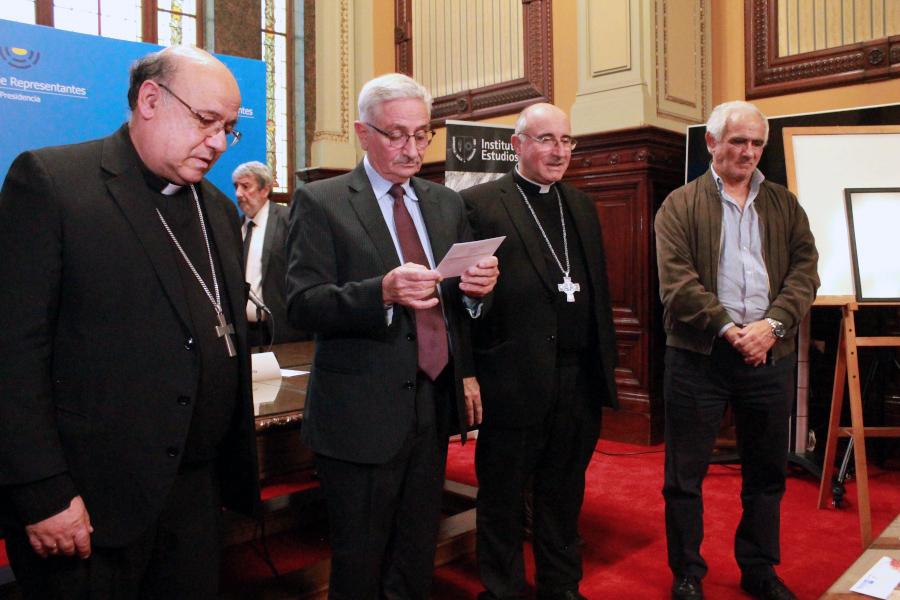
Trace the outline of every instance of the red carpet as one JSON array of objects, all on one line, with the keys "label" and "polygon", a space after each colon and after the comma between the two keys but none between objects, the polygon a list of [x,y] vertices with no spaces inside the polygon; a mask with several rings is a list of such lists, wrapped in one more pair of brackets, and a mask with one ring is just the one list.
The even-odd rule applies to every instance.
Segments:
[{"label": "red carpet", "polygon": [[[666,561],[663,500],[660,492],[663,481],[663,446],[649,448],[601,441],[597,449],[611,454],[642,453],[625,457],[596,453],[588,472],[588,485],[581,520],[585,577],[580,591],[592,600],[668,600],[671,577]],[[782,564],[777,570],[801,600],[816,600],[862,554],[854,482],[848,482],[844,509],[817,510],[818,480],[798,468],[791,473],[782,507]],[[734,467],[712,465],[705,483],[706,535],[703,551],[711,569],[703,584],[707,600],[739,600],[751,598],[739,590],[739,572],[733,558],[733,537],[740,515],[740,472]],[[270,556],[281,572],[288,572],[328,557],[327,526],[322,520],[306,527],[269,537]],[[262,560],[258,543],[229,548],[223,560],[222,590],[233,590],[260,584],[272,576]],[[474,554],[436,570],[433,600],[473,600],[481,589]],[[878,534],[900,513],[900,471],[869,467],[874,533]],[[447,478],[476,486],[473,463],[475,442],[462,447],[457,443],[450,445]],[[526,547],[528,582],[533,586],[533,568],[530,547]]]},{"label": "red carpet", "polygon": [[[661,452],[628,456],[610,456],[597,453],[588,471],[588,483],[581,520],[585,577],[580,591],[593,600],[667,600],[672,579],[666,560],[663,500],[661,494],[664,458]],[[850,481],[843,509],[817,510],[818,480],[798,469],[789,476],[787,491],[782,506],[782,564],[777,571],[801,600],[816,600],[862,554],[854,484]],[[702,550],[711,570],[703,582],[707,600],[726,600],[750,598],[739,589],[740,573],[733,559],[733,536],[740,517],[740,472],[735,468],[713,464],[704,485],[706,538]],[[900,471],[869,468],[874,533],[880,533],[900,511]],[[433,598],[443,600],[472,600],[481,589],[473,556],[437,570]],[[473,467],[474,443],[451,445],[447,478],[477,486]],[[609,453],[642,452],[649,448],[601,441],[597,449]],[[528,564],[528,582],[533,586],[533,565]],[[662,445],[648,450],[662,450]]]}]

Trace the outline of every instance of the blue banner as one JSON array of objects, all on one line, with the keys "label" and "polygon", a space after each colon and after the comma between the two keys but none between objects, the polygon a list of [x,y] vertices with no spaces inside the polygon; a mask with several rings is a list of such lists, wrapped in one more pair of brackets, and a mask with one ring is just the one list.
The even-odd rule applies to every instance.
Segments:
[{"label": "blue banner", "polygon": [[[0,20],[0,182],[4,178],[15,156],[26,150],[85,141],[110,135],[129,118],[127,95],[130,65],[139,58],[163,47],[151,44],[132,42],[70,32],[47,27]],[[237,127],[242,135],[241,141],[224,153],[207,176],[221,190],[235,200],[231,173],[240,164],[254,159],[266,163],[266,133],[265,62],[222,55],[216,55],[235,75],[243,97]]]}]

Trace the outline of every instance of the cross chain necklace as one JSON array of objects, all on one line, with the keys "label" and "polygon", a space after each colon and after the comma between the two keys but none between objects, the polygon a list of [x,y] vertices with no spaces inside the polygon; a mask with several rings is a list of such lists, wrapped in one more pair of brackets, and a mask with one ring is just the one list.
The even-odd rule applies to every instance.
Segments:
[{"label": "cross chain necklace", "polygon": [[532,206],[521,187],[517,183],[516,186],[526,205],[529,209],[536,223],[554,258],[563,274],[563,283],[557,285],[559,291],[566,294],[567,298],[567,302],[575,302],[574,292],[580,291],[580,284],[572,282],[569,275],[571,270],[564,216],[561,198],[558,188],[554,188],[558,199],[562,229],[566,264],[564,269]]},{"label": "cross chain necklace", "polygon": [[216,310],[218,325],[216,331],[218,337],[224,337],[229,358],[237,355],[231,335],[235,333],[233,325],[226,322],[222,309],[219,288],[204,219],[195,188],[191,183],[190,187],[195,201],[206,246],[212,275],[215,297],[214,297],[178,241],[158,208],[157,213],[168,234],[197,279]]}]

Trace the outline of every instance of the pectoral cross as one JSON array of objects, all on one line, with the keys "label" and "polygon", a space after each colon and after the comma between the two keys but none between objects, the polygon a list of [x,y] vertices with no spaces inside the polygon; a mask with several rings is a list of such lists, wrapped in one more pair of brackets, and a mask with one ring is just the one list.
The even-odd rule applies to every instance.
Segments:
[{"label": "pectoral cross", "polygon": [[567,296],[567,302],[575,302],[574,293],[580,291],[580,284],[572,282],[571,277],[567,276],[564,276],[562,284],[558,284],[558,290],[566,294]]},{"label": "pectoral cross", "polygon": [[217,319],[219,324],[216,328],[217,337],[225,337],[226,344],[229,358],[236,356],[236,350],[231,335],[235,333],[233,325],[226,323],[225,318],[221,310],[217,310]]}]

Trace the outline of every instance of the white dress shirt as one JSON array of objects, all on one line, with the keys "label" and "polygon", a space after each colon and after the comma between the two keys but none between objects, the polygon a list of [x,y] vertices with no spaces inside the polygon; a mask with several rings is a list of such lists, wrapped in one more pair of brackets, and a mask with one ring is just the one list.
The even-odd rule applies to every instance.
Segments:
[{"label": "white dress shirt", "polygon": [[[248,254],[245,279],[250,285],[253,292],[265,303],[262,288],[262,257],[265,234],[269,212],[270,201],[267,201],[252,219],[254,226],[251,233],[251,241]],[[257,307],[249,300],[246,307],[247,319],[252,322],[257,322]],[[241,229],[242,240],[246,235],[249,220],[245,216]]]}]

